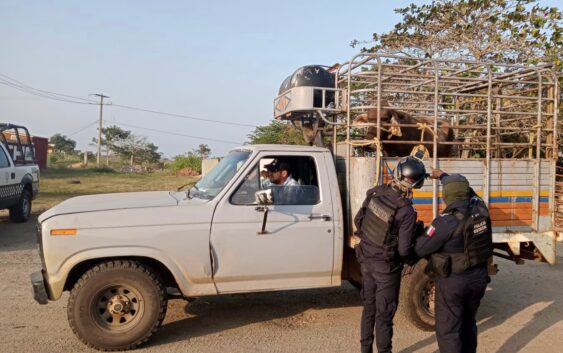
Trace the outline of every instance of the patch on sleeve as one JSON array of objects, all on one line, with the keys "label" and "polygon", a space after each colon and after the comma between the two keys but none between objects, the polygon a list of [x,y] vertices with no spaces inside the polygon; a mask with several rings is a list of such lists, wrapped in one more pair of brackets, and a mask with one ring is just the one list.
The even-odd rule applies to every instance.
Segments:
[{"label": "patch on sleeve", "polygon": [[431,225],[428,229],[427,232],[426,231],[428,237],[432,237],[434,233],[436,228],[435,227]]}]

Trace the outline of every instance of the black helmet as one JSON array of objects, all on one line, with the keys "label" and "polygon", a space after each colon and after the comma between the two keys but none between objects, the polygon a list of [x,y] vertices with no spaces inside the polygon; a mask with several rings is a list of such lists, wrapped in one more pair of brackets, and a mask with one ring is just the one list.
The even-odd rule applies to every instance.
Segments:
[{"label": "black helmet", "polygon": [[418,159],[414,157],[404,157],[400,159],[393,173],[394,181],[400,185],[402,189],[406,189],[406,190],[414,188],[417,189],[422,187],[425,179],[427,175],[424,164]]}]

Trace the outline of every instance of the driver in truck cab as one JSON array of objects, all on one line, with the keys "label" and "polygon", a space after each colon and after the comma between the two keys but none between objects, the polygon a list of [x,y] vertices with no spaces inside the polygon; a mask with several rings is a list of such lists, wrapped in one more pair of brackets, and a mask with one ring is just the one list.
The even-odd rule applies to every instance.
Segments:
[{"label": "driver in truck cab", "polygon": [[426,174],[425,167],[419,159],[412,157],[405,157],[400,159],[394,171],[392,182],[367,190],[367,196],[354,220],[361,241],[356,247],[356,255],[361,267],[362,281],[361,293],[363,304],[361,323],[361,353],[372,353],[374,338],[378,352],[392,352],[393,319],[398,305],[401,274],[404,262],[411,263],[414,259],[413,239],[417,214],[412,204],[412,189],[422,187]]},{"label": "driver in truck cab", "polygon": [[274,198],[278,204],[298,204],[300,199],[302,199],[303,190],[299,187],[300,185],[291,175],[291,165],[286,161],[282,159],[274,159],[270,164],[264,165],[268,173],[270,183],[268,187],[272,189],[275,194]]}]

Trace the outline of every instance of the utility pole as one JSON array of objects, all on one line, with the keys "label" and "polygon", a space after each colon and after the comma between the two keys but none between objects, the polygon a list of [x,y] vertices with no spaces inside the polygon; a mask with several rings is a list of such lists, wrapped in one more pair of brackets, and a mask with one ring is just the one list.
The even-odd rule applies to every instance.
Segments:
[{"label": "utility pole", "polygon": [[97,163],[96,165],[98,169],[100,167],[101,147],[102,124],[103,110],[103,102],[104,98],[111,98],[108,96],[106,96],[102,94],[94,94],[92,95],[100,97],[100,103],[99,124],[98,134],[97,147]]}]

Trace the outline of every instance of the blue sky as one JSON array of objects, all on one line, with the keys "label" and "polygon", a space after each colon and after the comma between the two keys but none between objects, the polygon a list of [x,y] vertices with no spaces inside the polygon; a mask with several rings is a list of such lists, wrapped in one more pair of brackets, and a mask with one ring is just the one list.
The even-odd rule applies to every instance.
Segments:
[{"label": "blue sky", "polygon": [[[350,47],[352,39],[369,40],[373,32],[388,31],[400,18],[392,9],[409,5],[412,1],[166,1],[15,1],[0,0],[0,73],[39,89],[85,98],[92,93],[105,93],[113,103],[197,117],[256,125],[267,124],[272,117],[272,102],[283,79],[300,66],[311,64],[330,65],[350,59],[358,50]],[[96,134],[96,125],[87,126],[98,119],[98,106],[53,101],[20,92],[0,84],[0,121],[24,124],[36,135],[48,137],[56,133],[71,135],[81,149],[95,150],[89,143]],[[187,152],[201,143],[208,143],[215,155],[221,155],[235,145],[178,136],[139,128],[130,125],[183,134],[223,140],[244,142],[251,128],[207,123],[127,110],[106,105],[103,112],[107,124],[117,123],[156,144],[167,157]],[[558,5],[562,0],[544,1],[548,5]]]}]

